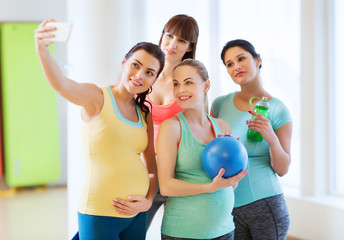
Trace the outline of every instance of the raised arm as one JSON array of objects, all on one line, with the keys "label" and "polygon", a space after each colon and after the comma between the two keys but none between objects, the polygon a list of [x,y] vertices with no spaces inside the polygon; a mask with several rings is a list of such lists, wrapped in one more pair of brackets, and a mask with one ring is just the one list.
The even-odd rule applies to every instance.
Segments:
[{"label": "raised arm", "polygon": [[235,185],[246,173],[244,170],[237,175],[226,179],[222,178],[225,169],[220,170],[218,175],[214,178],[212,182],[206,183],[193,183],[180,180],[175,178],[175,169],[177,157],[177,149],[180,137],[180,127],[179,122],[176,118],[171,118],[162,123],[159,132],[157,143],[157,154],[158,172],[160,191],[162,195],[169,196],[188,196],[213,192],[223,188]]},{"label": "raised arm", "polygon": [[103,98],[101,89],[97,86],[93,84],[83,83],[79,83],[65,77],[62,72],[60,68],[52,56],[48,48],[53,42],[47,39],[55,36],[50,32],[56,30],[56,28],[52,26],[45,26],[49,22],[56,22],[52,19],[48,19],[43,21],[35,31],[35,35],[36,51],[40,61],[43,72],[45,76],[52,88],[56,90],[60,95],[69,101],[77,105],[82,106],[84,110],[87,115],[87,117],[91,118],[98,115],[103,104]]}]

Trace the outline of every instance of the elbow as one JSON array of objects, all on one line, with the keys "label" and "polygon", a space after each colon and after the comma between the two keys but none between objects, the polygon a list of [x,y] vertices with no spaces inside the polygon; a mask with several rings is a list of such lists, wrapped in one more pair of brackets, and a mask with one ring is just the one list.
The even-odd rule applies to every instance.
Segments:
[{"label": "elbow", "polygon": [[170,196],[174,196],[175,192],[173,190],[173,185],[172,187],[170,183],[169,185],[169,181],[164,181],[166,182],[159,181],[159,187],[160,193],[161,195],[166,197]]},{"label": "elbow", "polygon": [[165,186],[161,184],[159,187],[160,193],[161,195],[166,197],[169,196],[169,192],[166,186]]},{"label": "elbow", "polygon": [[160,188],[160,194],[165,197],[166,197],[170,196],[164,191]]},{"label": "elbow", "polygon": [[66,82],[56,81],[51,83],[50,82],[51,87],[62,96],[67,92],[69,88],[67,84],[64,83]]},{"label": "elbow", "polygon": [[277,176],[282,177],[288,173],[289,169],[289,163],[287,166],[281,167],[278,169],[274,169],[274,171],[279,175]]},{"label": "elbow", "polygon": [[282,177],[287,174],[289,169],[288,168],[286,169],[285,170],[276,172],[280,178],[281,177]]},{"label": "elbow", "polygon": [[285,158],[283,162],[281,162],[273,164],[275,162],[272,162],[271,166],[274,172],[278,174],[279,177],[282,177],[288,173],[290,164],[291,164],[291,160],[289,156],[286,160]]}]

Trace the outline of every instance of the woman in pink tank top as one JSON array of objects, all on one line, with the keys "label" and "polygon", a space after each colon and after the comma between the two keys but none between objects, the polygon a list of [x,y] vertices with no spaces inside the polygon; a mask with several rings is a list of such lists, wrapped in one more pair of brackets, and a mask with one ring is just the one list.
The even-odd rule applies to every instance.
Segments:
[{"label": "woman in pink tank top", "polygon": [[[198,24],[195,19],[188,15],[180,14],[172,17],[165,25],[158,45],[165,54],[165,67],[152,88],[152,92],[147,96],[147,100],[152,104],[152,117],[154,128],[154,147],[155,149],[160,124],[165,120],[174,116],[178,113],[182,111],[182,109],[173,97],[173,80],[172,75],[174,67],[179,64],[183,60],[189,58],[195,59],[196,48],[199,32]],[[167,197],[162,197],[159,191],[158,192],[152,206],[148,212],[148,228],[154,216],[161,205],[165,203]]]}]

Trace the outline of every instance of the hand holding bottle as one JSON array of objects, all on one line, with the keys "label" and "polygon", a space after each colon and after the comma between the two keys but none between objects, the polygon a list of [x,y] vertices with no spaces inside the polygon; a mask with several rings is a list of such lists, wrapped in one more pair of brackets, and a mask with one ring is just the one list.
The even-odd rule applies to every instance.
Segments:
[{"label": "hand holding bottle", "polygon": [[253,97],[250,99],[250,103],[252,106],[252,100],[256,98],[260,99],[259,100],[255,106],[254,110],[252,113],[250,110],[250,114],[252,114],[252,119],[251,119],[246,122],[249,128],[247,134],[247,138],[254,141],[261,142],[264,138],[267,142],[268,133],[274,133],[269,120],[268,121],[269,111],[269,104],[266,97],[262,97],[262,99],[261,99],[257,97]]},{"label": "hand holding bottle", "polygon": [[264,140],[268,142],[269,144],[273,142],[277,136],[276,135],[273,130],[271,124],[269,120],[261,114],[254,112],[249,111],[250,114],[255,117],[246,121],[250,132],[250,130],[258,132]]}]

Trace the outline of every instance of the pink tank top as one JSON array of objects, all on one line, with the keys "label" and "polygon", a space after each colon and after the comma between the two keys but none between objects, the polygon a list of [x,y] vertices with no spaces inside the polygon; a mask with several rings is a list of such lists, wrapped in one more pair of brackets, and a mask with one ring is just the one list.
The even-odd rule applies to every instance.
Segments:
[{"label": "pink tank top", "polygon": [[152,108],[151,111],[154,128],[154,149],[156,149],[156,142],[160,126],[163,121],[170,118],[174,116],[183,110],[175,100],[172,103],[164,105],[159,105],[155,104],[149,99],[149,95],[147,95],[146,100],[150,102],[152,104]]}]

